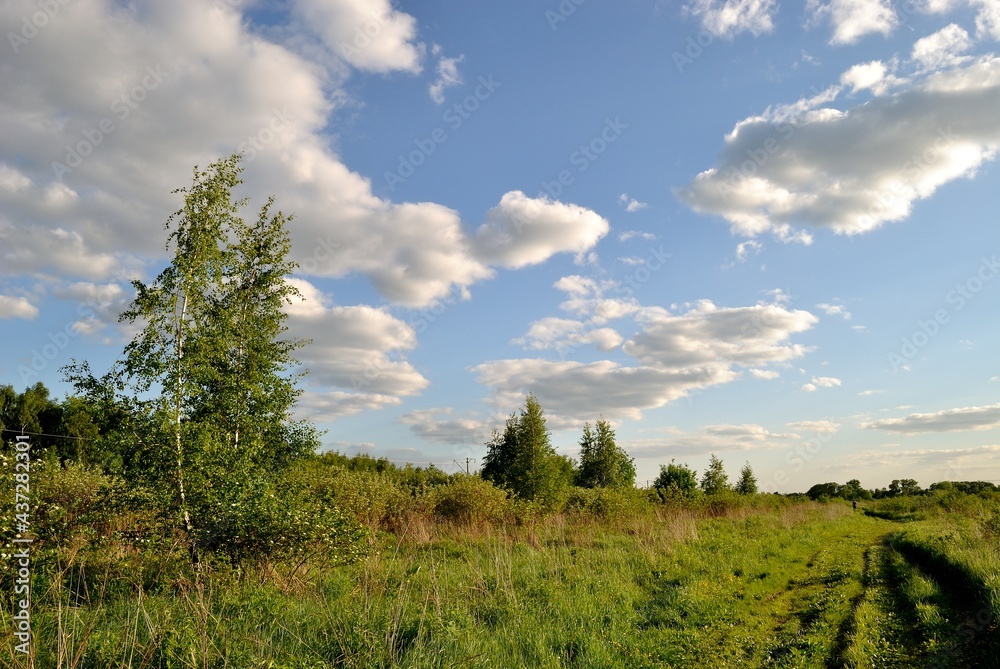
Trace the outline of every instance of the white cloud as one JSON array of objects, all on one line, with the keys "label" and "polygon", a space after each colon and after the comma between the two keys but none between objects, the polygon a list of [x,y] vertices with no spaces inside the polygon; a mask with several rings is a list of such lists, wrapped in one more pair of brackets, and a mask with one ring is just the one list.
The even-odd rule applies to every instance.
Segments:
[{"label": "white cloud", "polygon": [[642,363],[675,369],[717,364],[752,367],[801,357],[808,349],[800,345],[786,342],[790,336],[810,329],[818,320],[811,313],[799,310],[788,310],[775,304],[763,304],[750,307],[719,308],[710,301],[703,300],[685,314],[660,316],[651,319],[645,328],[626,343],[624,350]]},{"label": "white cloud", "polygon": [[1000,427],[1000,404],[959,408],[928,413],[914,413],[902,418],[887,419],[865,423],[860,426],[865,429],[877,429],[897,433],[915,434],[933,432],[944,432],[991,429]]},{"label": "white cloud", "polygon": [[81,317],[71,326],[75,331],[83,334],[98,335],[106,330],[117,326],[119,316],[130,304],[135,293],[131,286],[126,287],[118,283],[74,282],[54,289],[53,293],[57,298],[77,303],[76,313]]},{"label": "white cloud", "polygon": [[825,419],[819,420],[809,420],[787,423],[786,426],[792,429],[801,431],[828,434],[836,433],[840,428],[840,424],[832,420]]},{"label": "white cloud", "polygon": [[631,197],[626,193],[622,193],[619,197],[619,202],[625,206],[627,212],[633,213],[639,211],[648,207],[648,204],[639,201]]},{"label": "white cloud", "polygon": [[886,78],[888,71],[886,65],[880,61],[871,61],[871,62],[855,65],[841,75],[839,83],[843,86],[850,86],[853,93],[868,89],[879,95],[886,90]]},{"label": "white cloud", "polygon": [[752,377],[763,380],[772,380],[780,377],[780,373],[776,370],[750,369],[749,373]]},{"label": "white cloud", "polygon": [[808,0],[806,10],[810,15],[810,23],[819,23],[823,18],[833,24],[834,31],[830,40],[831,44],[852,44],[863,36],[873,33],[879,33],[887,37],[897,24],[898,20],[890,0],[829,0],[825,4],[818,0]]},{"label": "white cloud", "polygon": [[574,205],[550,200],[546,197],[531,198],[519,191],[512,191],[505,194],[498,205],[487,214],[487,221],[477,229],[473,242],[477,257],[485,262],[509,268],[519,268],[539,263],[560,252],[582,253],[592,248],[610,229],[607,220],[590,210]]},{"label": "white cloud", "polygon": [[433,442],[457,445],[464,444],[484,444],[490,436],[494,421],[484,420],[476,418],[439,418],[441,414],[450,415],[454,411],[449,408],[436,408],[412,411],[401,416],[399,422],[408,426],[413,433],[423,439]]},{"label": "white cloud", "polygon": [[970,4],[978,9],[976,20],[977,36],[981,39],[987,39],[1000,40],[1000,3],[995,0],[972,0]]},{"label": "white cloud", "polygon": [[846,320],[851,320],[852,316],[850,312],[841,304],[835,304],[822,303],[815,305],[819,308],[823,310],[826,315],[835,316],[839,316]]},{"label": "white cloud", "polygon": [[39,313],[38,308],[25,298],[0,295],[0,319],[7,319],[16,318],[28,320],[33,320]]},{"label": "white cloud", "polygon": [[807,392],[813,392],[822,387],[828,388],[831,387],[836,387],[841,385],[841,380],[833,377],[815,377],[814,375],[809,383],[804,384],[800,389]]},{"label": "white cloud", "polygon": [[293,0],[291,5],[303,28],[314,31],[332,53],[356,68],[373,72],[386,73],[396,70],[411,72],[420,72],[420,50],[414,42],[417,35],[417,23],[415,18],[393,8],[390,0]]},{"label": "white cloud", "polygon": [[[673,315],[661,307],[644,307],[633,300],[617,300],[601,297],[602,286],[592,279],[569,275],[555,285],[572,296],[563,305],[564,310],[589,315],[589,326],[607,319],[629,316],[643,323],[642,329],[622,348],[625,353],[637,359],[639,365],[627,366],[607,359],[589,363],[563,360],[513,359],[486,362],[471,369],[493,394],[489,402],[500,410],[516,405],[527,392],[534,392],[559,425],[569,425],[602,414],[609,418],[639,418],[643,410],[658,407],[698,390],[736,380],[741,376],[735,367],[755,367],[799,357],[808,349],[786,341],[791,335],[809,329],[817,320],[811,313],[762,304],[751,307],[724,309],[703,300],[683,314]],[[586,331],[582,322],[565,319],[544,319],[533,324],[532,332],[520,341],[540,348],[550,342],[571,343],[575,335],[592,337],[603,330]],[[606,345],[618,344],[617,332],[608,331]],[[770,376],[763,370],[756,370],[758,379]]]},{"label": "white cloud", "polygon": [[620,445],[631,455],[639,459],[663,459],[676,456],[706,455],[710,453],[723,453],[737,451],[774,449],[788,446],[793,441],[798,439],[798,435],[791,433],[773,433],[766,427],[756,424],[721,424],[706,426],[696,431],[688,432],[674,430],[666,437],[623,441]]},{"label": "white cloud", "polygon": [[736,251],[736,258],[739,262],[743,262],[752,256],[760,253],[763,249],[764,245],[760,242],[753,240],[738,243]]},{"label": "white cloud", "polygon": [[886,391],[883,389],[867,389],[858,393],[858,396],[865,397],[883,393]]},{"label": "white cloud", "polygon": [[439,57],[437,68],[437,79],[429,86],[429,95],[436,104],[443,104],[445,97],[444,92],[446,88],[463,84],[463,79],[458,69],[458,65],[464,60],[464,54],[454,58],[448,58],[443,55],[441,46],[436,44],[432,48],[432,54]]},{"label": "white cloud", "polygon": [[[0,156],[20,156],[17,166],[0,163],[0,272],[16,275],[46,273],[99,282],[115,275],[120,268],[163,258],[162,235],[149,233],[181,205],[170,189],[190,182],[190,169],[241,149],[247,154],[242,193],[253,193],[253,207],[269,192],[277,195],[277,207],[296,216],[291,226],[292,254],[304,276],[337,278],[361,273],[390,301],[409,306],[426,306],[494,275],[488,262],[514,268],[541,262],[555,252],[584,253],[607,231],[607,221],[586,209],[507,193],[473,239],[455,210],[435,203],[396,203],[374,196],[371,181],[347,169],[328,141],[330,115],[342,101],[350,68],[338,67],[305,43],[279,44],[252,28],[235,9],[189,0],[149,4],[140,12],[115,3],[69,3],[24,49],[23,57],[0,61]],[[366,47],[347,57],[352,66],[374,72],[419,70],[415,21],[383,0],[300,0],[293,5],[292,19],[320,32],[326,45],[339,54],[366,30],[377,32]],[[0,5],[0,19],[11,26],[38,7],[25,0]]]},{"label": "white cloud", "polygon": [[590,329],[586,323],[580,321],[555,317],[547,317],[532,323],[525,336],[512,340],[511,343],[521,345],[526,349],[540,350],[553,349],[564,353],[568,350],[580,348],[585,345],[592,345],[602,351],[610,351],[620,346],[624,340],[618,332],[611,328]]},{"label": "white cloud", "polygon": [[602,325],[609,321],[632,316],[632,317],[660,312],[658,308],[644,308],[633,297],[623,298],[605,297],[605,293],[613,291],[617,294],[624,293],[615,282],[597,282],[592,279],[576,275],[571,275],[562,278],[555,282],[554,287],[568,294],[569,298],[560,304],[561,309],[592,324]]},{"label": "white cloud", "polygon": [[624,242],[634,238],[645,240],[656,240],[656,234],[640,231],[630,230],[620,233],[618,237],[619,241]]},{"label": "white cloud", "polygon": [[779,7],[774,0],[691,0],[684,10],[700,20],[702,27],[714,36],[729,39],[743,32],[749,32],[755,36],[772,32],[774,28],[773,17]]},{"label": "white cloud", "polygon": [[970,48],[971,42],[968,33],[963,29],[955,24],[951,24],[927,37],[917,40],[913,46],[911,58],[920,63],[924,68],[935,70],[956,65],[969,59],[969,57],[960,55]]},{"label": "white cloud", "polygon": [[289,309],[289,336],[312,341],[295,353],[308,372],[303,405],[309,415],[319,420],[400,404],[401,398],[418,394],[430,384],[410,363],[400,358],[399,353],[416,347],[416,335],[412,327],[380,309],[368,306],[337,306],[310,283],[296,278],[294,283],[305,299],[295,299]]},{"label": "white cloud", "polygon": [[683,396],[692,390],[731,381],[736,378],[736,374],[717,365],[703,368],[679,370],[649,367],[625,367],[607,360],[588,363],[534,359],[509,359],[483,363],[472,368],[479,381],[494,391],[490,403],[499,410],[508,411],[521,404],[526,393],[533,392],[552,419],[552,424],[560,426],[574,426],[603,414],[606,418],[640,418],[642,410],[658,407]]},{"label": "white cloud", "polygon": [[727,137],[716,166],[699,174],[678,196],[699,212],[721,216],[730,223],[734,232],[751,238],[768,230],[783,239],[790,238],[792,225],[826,228],[840,234],[859,234],[907,217],[916,201],[930,197],[939,187],[960,177],[972,178],[983,163],[993,159],[1000,144],[1000,116],[991,112],[1000,106],[1000,59],[990,58],[968,66],[936,73],[902,91],[875,97],[862,105],[841,111],[825,107],[813,108],[818,98],[740,121]]}]

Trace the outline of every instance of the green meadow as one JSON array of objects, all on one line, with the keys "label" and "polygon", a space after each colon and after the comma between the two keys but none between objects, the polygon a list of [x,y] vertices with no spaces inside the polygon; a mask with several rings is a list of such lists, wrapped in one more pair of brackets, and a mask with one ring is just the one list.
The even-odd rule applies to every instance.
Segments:
[{"label": "green meadow", "polygon": [[[36,550],[33,579],[33,666],[38,667],[223,668],[438,667],[998,667],[1000,594],[1000,501],[994,493],[972,494],[948,490],[863,502],[856,511],[844,500],[817,502],[771,495],[701,497],[662,501],[646,491],[572,490],[561,510],[544,512],[515,500],[477,477],[453,476],[437,482],[425,471],[364,471],[328,455],[298,467],[314,493],[341,504],[355,524],[361,546],[354,554],[325,544],[251,561],[208,560],[195,574],[182,542],[165,542],[149,513],[101,503],[114,489],[107,478],[80,466],[40,466],[41,506],[52,529]],[[2,616],[3,666],[30,666],[14,649],[11,598],[4,598]],[[3,590],[12,591],[11,574],[4,572]]]}]

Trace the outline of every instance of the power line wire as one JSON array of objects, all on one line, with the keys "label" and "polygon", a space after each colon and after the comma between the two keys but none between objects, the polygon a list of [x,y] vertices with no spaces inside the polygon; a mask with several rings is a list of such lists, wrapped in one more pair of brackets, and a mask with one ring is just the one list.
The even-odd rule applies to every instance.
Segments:
[{"label": "power line wire", "polygon": [[4,433],[9,432],[19,434],[34,436],[39,436],[62,439],[67,439],[80,440],[87,439],[87,437],[59,435],[44,433],[38,433],[15,429],[3,428],[0,432]]}]

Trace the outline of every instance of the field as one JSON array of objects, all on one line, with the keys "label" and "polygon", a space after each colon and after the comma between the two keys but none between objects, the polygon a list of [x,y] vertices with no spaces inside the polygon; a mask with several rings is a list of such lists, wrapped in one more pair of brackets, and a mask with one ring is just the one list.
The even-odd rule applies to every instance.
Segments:
[{"label": "field", "polygon": [[[368,556],[336,568],[313,556],[237,569],[216,566],[197,586],[176,563],[140,553],[113,556],[80,548],[61,550],[51,577],[38,583],[33,621],[37,667],[231,667],[235,668],[432,667],[1000,667],[1000,563],[997,504],[993,498],[954,494],[933,498],[901,498],[865,503],[856,512],[846,503],[789,502],[766,495],[745,503],[651,505],[626,516],[567,511],[513,524],[444,521],[418,515],[374,535]],[[2,665],[17,667],[8,600],[4,599]]]}]

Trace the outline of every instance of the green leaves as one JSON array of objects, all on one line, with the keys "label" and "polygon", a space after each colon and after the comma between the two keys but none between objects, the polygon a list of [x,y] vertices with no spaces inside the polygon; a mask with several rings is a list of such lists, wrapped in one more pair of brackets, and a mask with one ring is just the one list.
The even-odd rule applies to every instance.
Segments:
[{"label": "green leaves", "polygon": [[491,441],[487,443],[488,452],[485,458],[482,473],[483,478],[509,490],[522,499],[538,501],[544,506],[556,506],[572,477],[572,471],[565,459],[557,455],[552,445],[541,406],[533,395],[529,395],[526,399],[524,408],[517,414],[512,414],[508,419],[503,434],[495,429]]},{"label": "green leaves", "polygon": [[[288,508],[277,513],[272,500],[276,478],[291,461],[314,450],[318,440],[314,427],[288,420],[299,393],[292,370],[298,365],[292,353],[305,342],[283,338],[287,316],[283,308],[299,293],[286,279],[297,267],[288,257],[291,247],[285,214],[272,212],[273,198],[269,198],[252,224],[238,215],[248,200],[233,198],[233,191],[241,182],[241,155],[234,155],[195,171],[192,186],[174,191],[183,195],[184,205],[167,220],[167,249],[174,251],[171,263],[148,285],[135,280],[136,297],[119,320],[140,327],[115,369],[101,380],[94,379],[85,364],[70,368],[71,378],[92,397],[124,408],[129,415],[121,426],[132,451],[124,459],[138,465],[150,484],[173,493],[170,506],[181,520],[192,546],[192,560],[196,565],[198,549],[223,550],[233,561],[264,555],[286,544],[284,537],[302,535],[286,532]],[[128,457],[140,450],[142,458]]]},{"label": "green leaves", "polygon": [[576,476],[578,486],[591,488],[598,487],[633,487],[635,482],[635,473],[634,460],[622,449],[616,445],[614,431],[608,422],[602,418],[596,422],[596,433],[591,430],[589,422],[585,424],[583,435],[580,442],[581,452],[580,466]]}]

